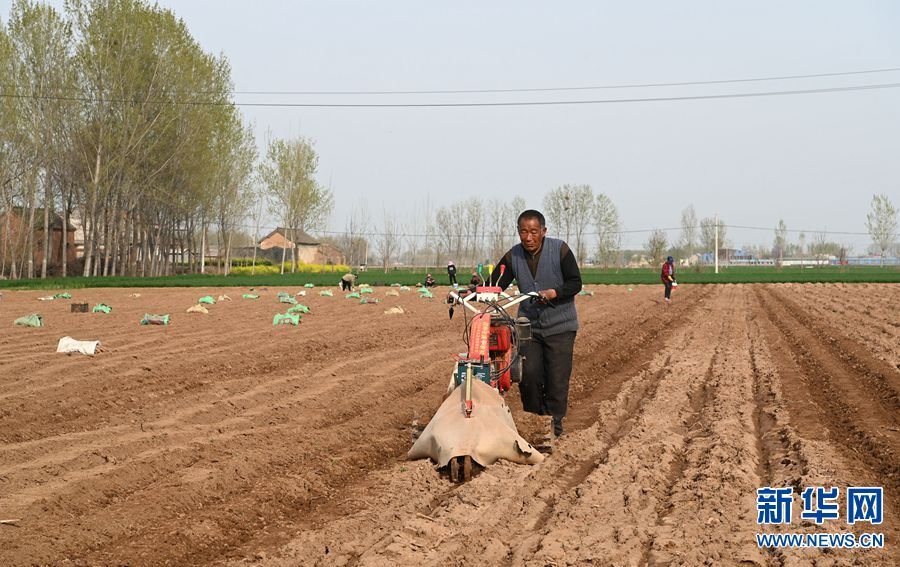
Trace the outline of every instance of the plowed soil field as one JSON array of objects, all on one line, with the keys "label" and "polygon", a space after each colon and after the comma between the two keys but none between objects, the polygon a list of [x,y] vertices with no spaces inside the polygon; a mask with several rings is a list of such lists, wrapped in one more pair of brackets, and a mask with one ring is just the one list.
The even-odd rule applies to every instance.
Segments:
[{"label": "plowed soil field", "polygon": [[[577,339],[566,432],[542,465],[496,463],[465,484],[455,485],[426,461],[406,461],[415,424],[426,423],[440,404],[454,354],[463,350],[461,316],[448,320],[441,288],[430,301],[410,292],[386,298],[387,288],[376,288],[377,306],[311,292],[299,300],[312,308],[298,327],[272,326],[272,315],[284,310],[273,289],[258,291],[260,300],[240,299],[246,289],[115,289],[75,291],[73,300],[37,301],[46,291],[5,292],[0,300],[0,520],[19,520],[0,524],[0,565],[417,565],[900,565],[900,285],[681,285],[669,307],[662,303],[662,286],[590,287],[596,294],[577,298],[582,327]],[[754,534],[763,533],[884,533],[884,549],[760,549]],[[844,521],[844,489],[849,486],[884,486],[884,522],[880,525]],[[794,486],[793,520],[789,526],[757,526],[756,488]],[[800,519],[800,491],[807,486],[841,487],[841,519],[816,523]],[[535,443],[547,430],[545,419],[522,413],[515,386],[507,399],[522,436]],[[55,353],[58,340],[64,336],[101,340],[106,351],[93,357]],[[203,294],[233,298],[211,306],[209,315],[184,313]],[[111,314],[69,313],[72,301],[111,304]],[[12,327],[12,320],[35,311],[44,316],[43,328]],[[171,326],[139,326],[143,313],[171,313]],[[383,311],[399,304],[409,313],[389,316]]]}]

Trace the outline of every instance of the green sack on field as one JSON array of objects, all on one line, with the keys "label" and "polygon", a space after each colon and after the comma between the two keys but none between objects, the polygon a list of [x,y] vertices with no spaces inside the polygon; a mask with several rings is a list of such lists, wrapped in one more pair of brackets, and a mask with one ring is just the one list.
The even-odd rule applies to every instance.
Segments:
[{"label": "green sack on field", "polygon": [[199,304],[208,304],[212,305],[216,303],[215,299],[211,296],[207,295],[208,296],[201,297],[198,301]]},{"label": "green sack on field", "polygon": [[303,287],[308,288],[313,288],[315,287],[313,283],[307,283],[303,285],[305,286]]},{"label": "green sack on field", "polygon": [[420,298],[433,298],[433,295],[429,290],[425,289],[424,292],[420,292]]},{"label": "green sack on field", "polygon": [[52,297],[55,299],[71,299],[71,294],[67,292],[63,292],[61,293],[56,294]]},{"label": "green sack on field", "polygon": [[300,315],[288,313],[284,314],[279,313],[274,316],[273,321],[273,327],[282,324],[288,324],[296,326],[300,323]]},{"label": "green sack on field", "polygon": [[149,314],[145,314],[143,318],[140,323],[142,325],[169,325],[170,321],[170,315],[166,314],[162,315]]},{"label": "green sack on field", "polygon": [[349,299],[353,298],[358,299],[361,297],[359,292],[352,292],[345,295],[345,298]]},{"label": "green sack on field", "polygon": [[93,307],[92,312],[95,313],[103,313],[107,314],[111,312],[111,307],[105,304],[101,303]]},{"label": "green sack on field", "polygon": [[410,288],[407,286],[401,286],[400,289],[400,291],[410,291]]},{"label": "green sack on field", "polygon": [[378,304],[380,300],[376,298],[361,298],[360,300],[360,304]]},{"label": "green sack on field", "polygon": [[246,293],[242,295],[243,299],[250,299],[254,300],[259,299],[259,295]]},{"label": "green sack on field", "polygon": [[401,287],[401,284],[399,283],[394,283],[390,284],[390,287]]},{"label": "green sack on field", "polygon": [[296,304],[287,310],[287,313],[301,313],[305,314],[310,313],[310,309],[308,306],[301,304]]},{"label": "green sack on field", "polygon": [[297,300],[289,295],[287,295],[280,297],[279,300],[282,303],[286,303],[290,304],[295,305],[297,304]]},{"label": "green sack on field", "polygon": [[587,296],[593,296],[594,294],[594,292],[593,291],[589,291],[582,289],[578,294],[578,295]]},{"label": "green sack on field", "polygon": [[361,287],[360,289],[360,293],[363,294],[370,294],[374,293],[374,290],[372,288],[368,287]]},{"label": "green sack on field", "polygon": [[320,291],[320,296],[329,297],[333,297],[333,292],[330,290],[322,290],[324,291]]},{"label": "green sack on field", "polygon": [[26,316],[21,317],[15,320],[14,323],[15,326],[42,327],[43,325],[43,321],[42,316],[36,313],[33,313]]}]

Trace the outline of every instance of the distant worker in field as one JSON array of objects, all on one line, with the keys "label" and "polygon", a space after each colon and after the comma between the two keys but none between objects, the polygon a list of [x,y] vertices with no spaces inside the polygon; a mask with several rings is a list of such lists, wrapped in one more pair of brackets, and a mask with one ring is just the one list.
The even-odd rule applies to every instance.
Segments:
[{"label": "distant worker in field", "polygon": [[452,286],[458,285],[456,275],[457,269],[453,261],[448,262],[447,270],[449,278],[450,284]]},{"label": "distant worker in field", "polygon": [[574,344],[579,325],[574,299],[582,287],[581,274],[574,254],[564,241],[546,236],[547,229],[544,216],[536,210],[526,210],[519,215],[517,222],[520,243],[514,246],[503,256],[491,275],[491,280],[505,290],[515,278],[522,293],[538,292],[541,301],[520,303],[518,315],[528,318],[531,323],[533,340],[522,343],[520,353],[525,356],[521,383],[519,385],[523,408],[530,413],[552,416],[552,435],[558,438],[563,432],[563,419],[567,412],[569,384],[573,363]]},{"label": "distant worker in field", "polygon": [[432,275],[433,274],[427,274],[427,275],[424,282],[424,287],[434,287],[436,286],[436,282]]},{"label": "distant worker in field", "polygon": [[483,282],[479,274],[475,271],[473,271],[472,274],[472,278],[471,278],[469,283],[470,287],[474,287],[481,286]]},{"label": "distant worker in field", "polygon": [[663,265],[661,271],[661,278],[665,288],[664,295],[666,304],[671,302],[671,294],[673,286],[677,285],[675,278],[676,272],[674,263],[674,259],[672,256],[668,256],[665,263]]},{"label": "distant worker in field", "polygon": [[341,281],[341,285],[342,291],[352,291],[353,286],[355,285],[357,276],[352,273],[347,273],[342,277]]}]

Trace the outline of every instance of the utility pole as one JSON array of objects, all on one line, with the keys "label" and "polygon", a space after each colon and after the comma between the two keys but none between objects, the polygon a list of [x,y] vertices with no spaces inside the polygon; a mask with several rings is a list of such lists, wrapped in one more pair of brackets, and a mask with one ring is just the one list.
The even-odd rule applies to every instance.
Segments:
[{"label": "utility pole", "polygon": [[714,237],[715,243],[714,247],[715,269],[715,274],[719,274],[719,270],[718,249],[719,249],[718,238],[719,231],[718,230],[718,217],[716,213],[715,218],[715,239]]}]

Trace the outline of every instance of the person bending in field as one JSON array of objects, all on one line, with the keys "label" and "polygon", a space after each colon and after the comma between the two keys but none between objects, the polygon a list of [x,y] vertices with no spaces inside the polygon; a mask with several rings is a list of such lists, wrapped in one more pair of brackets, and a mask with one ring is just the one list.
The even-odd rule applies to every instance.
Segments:
[{"label": "person bending in field", "polygon": [[342,291],[351,291],[356,282],[356,276],[352,273],[347,273],[342,277],[341,282],[341,287]]},{"label": "person bending in field", "polygon": [[661,271],[661,279],[665,287],[664,290],[665,303],[670,303],[672,288],[675,281],[675,271],[674,259],[672,256],[668,256],[666,261],[663,265]]},{"label": "person bending in field", "polygon": [[491,278],[504,291],[515,278],[522,293],[538,292],[540,300],[535,302],[526,301],[519,305],[518,315],[527,317],[531,323],[532,339],[520,345],[520,352],[524,357],[522,381],[519,386],[524,411],[552,417],[552,435],[557,438],[563,434],[563,419],[567,412],[569,384],[573,363],[574,344],[579,325],[574,298],[582,288],[581,274],[574,254],[564,241],[546,236],[547,230],[544,216],[536,210],[526,210],[519,215],[517,224],[520,241],[505,254],[493,271]]},{"label": "person bending in field", "polygon": [[427,274],[427,275],[424,282],[424,287],[428,288],[429,287],[434,287],[436,286],[436,282],[432,275],[433,274]]}]

